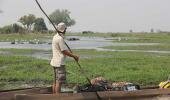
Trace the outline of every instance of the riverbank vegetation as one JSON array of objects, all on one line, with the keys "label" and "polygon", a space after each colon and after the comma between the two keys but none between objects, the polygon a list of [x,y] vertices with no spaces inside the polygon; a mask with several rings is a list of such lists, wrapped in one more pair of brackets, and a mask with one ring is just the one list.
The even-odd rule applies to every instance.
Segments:
[{"label": "riverbank vegetation", "polygon": [[[74,50],[75,53],[79,54],[81,59],[80,62],[83,68],[86,75],[91,79],[97,76],[102,76],[109,80],[110,81],[126,81],[136,83],[143,86],[144,85],[158,85],[160,81],[166,80],[170,72],[170,61],[169,63],[170,58],[170,54],[145,53],[135,52],[110,52],[106,51],[86,50]],[[33,86],[46,86],[52,84],[53,78],[53,73],[52,68],[49,64],[49,60],[36,59],[36,58],[31,57],[19,56],[15,55],[15,56],[0,55],[0,84],[1,88],[0,89],[6,89],[17,88]],[[87,81],[81,71],[80,73],[78,67],[76,64],[72,59],[68,59],[66,63],[67,67],[67,72],[68,78],[67,76],[68,83],[74,83],[74,84],[78,83],[83,84],[87,83]],[[18,86],[16,84],[17,82]],[[16,87],[11,87],[14,86]]]},{"label": "riverbank vegetation", "polygon": [[34,34],[36,33],[22,34],[15,33],[11,34],[0,34],[0,41],[3,42],[19,41],[23,41],[24,42],[25,41],[36,40],[34,39],[42,41],[49,39],[53,38],[52,37],[52,35],[50,34],[38,34],[40,33]]},{"label": "riverbank vegetation", "polygon": [[[68,32],[67,34],[66,32],[66,36],[75,36],[92,37],[100,37],[109,38],[109,40],[113,40],[113,42],[117,42],[140,43],[170,43],[170,33],[88,33],[84,34],[80,32],[81,33],[72,33]],[[41,39],[39,40],[47,39],[51,39],[52,37],[55,33],[55,32],[50,33],[46,33],[42,34],[43,33],[38,33],[34,32],[36,33],[18,34],[20,33],[6,34],[0,34],[0,39],[1,41],[5,41],[22,40],[26,40]]]},{"label": "riverbank vegetation", "polygon": [[[141,50],[148,51],[146,50],[157,51],[169,51],[170,45],[169,46],[170,40],[170,33],[119,33],[121,34],[113,33],[108,33],[106,34],[98,33],[82,34],[80,33],[71,33],[66,36],[80,36],[97,37],[95,36],[103,37],[110,40],[114,43],[156,43],[156,45],[152,45],[120,46],[116,46],[102,47],[110,50],[114,49],[118,51],[105,51],[87,50],[72,50],[76,53],[80,55],[80,63],[85,71],[84,71],[87,76],[91,79],[97,76],[102,76],[110,81],[126,81],[136,83],[142,86],[151,85],[158,85],[162,81],[166,80],[170,73],[170,53],[152,52],[145,52],[119,51],[120,50]],[[27,87],[40,86],[44,86],[51,85],[53,80],[53,74],[52,67],[49,65],[50,59],[46,60],[35,58],[34,59],[34,55],[38,52],[39,54],[43,53],[47,54],[51,54],[51,50],[45,50],[23,49],[0,49],[0,90],[5,89],[20,88]],[[80,73],[78,67],[73,59],[67,59],[66,66],[67,64],[67,72],[68,78],[67,76],[68,83],[72,83],[77,84],[75,83],[83,84],[88,83],[81,71]],[[53,34],[36,34],[30,33],[32,34],[27,34],[23,35],[19,34],[0,34],[0,41],[23,40],[32,40],[37,39],[41,40],[50,39],[51,41]]]},{"label": "riverbank vegetation", "polygon": [[115,37],[119,37],[118,40],[119,42],[123,42],[128,43],[126,42],[131,43],[170,43],[170,33],[125,33],[123,34],[112,34],[114,38]]},{"label": "riverbank vegetation", "polygon": [[170,44],[169,44],[165,43],[167,44],[162,44],[148,45],[142,45],[128,46],[112,46],[102,47],[106,49],[110,49],[113,50],[111,49],[116,50],[143,50],[147,51],[145,50],[156,51],[170,51]]}]

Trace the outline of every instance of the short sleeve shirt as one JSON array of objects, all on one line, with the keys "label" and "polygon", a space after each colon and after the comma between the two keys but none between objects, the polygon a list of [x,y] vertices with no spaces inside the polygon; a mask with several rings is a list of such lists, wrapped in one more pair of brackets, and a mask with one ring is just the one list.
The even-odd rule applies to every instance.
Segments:
[{"label": "short sleeve shirt", "polygon": [[64,60],[65,62],[65,56],[62,52],[62,51],[67,50],[66,44],[65,43],[63,37],[62,37],[58,34],[57,34],[53,37],[52,44],[52,58],[50,64],[55,67],[60,67],[61,65],[65,65]]}]

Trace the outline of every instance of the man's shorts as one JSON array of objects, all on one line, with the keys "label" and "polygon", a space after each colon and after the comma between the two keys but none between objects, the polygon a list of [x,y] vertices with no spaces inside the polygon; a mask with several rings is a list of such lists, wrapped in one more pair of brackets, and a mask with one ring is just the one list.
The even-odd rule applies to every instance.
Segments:
[{"label": "man's shorts", "polygon": [[53,67],[54,69],[55,82],[64,83],[66,82],[66,72],[65,65],[61,65],[60,67]]}]

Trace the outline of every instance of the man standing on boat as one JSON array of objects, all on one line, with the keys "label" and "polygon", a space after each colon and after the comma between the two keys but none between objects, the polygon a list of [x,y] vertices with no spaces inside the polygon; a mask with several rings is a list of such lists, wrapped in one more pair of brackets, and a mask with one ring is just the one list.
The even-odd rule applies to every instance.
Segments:
[{"label": "man standing on boat", "polygon": [[68,56],[74,58],[77,62],[79,59],[80,58],[76,55],[70,52],[67,47],[64,41],[64,36],[66,32],[67,26],[66,27],[65,23],[62,22],[57,25],[57,33],[58,34],[54,35],[52,42],[52,50],[53,56],[50,63],[51,65],[52,67],[53,65],[54,71],[54,76],[55,80],[53,88],[53,93],[57,93],[56,94],[60,93],[61,89],[61,86],[64,82],[65,84],[66,79],[66,75],[65,62],[64,64],[66,56]]}]

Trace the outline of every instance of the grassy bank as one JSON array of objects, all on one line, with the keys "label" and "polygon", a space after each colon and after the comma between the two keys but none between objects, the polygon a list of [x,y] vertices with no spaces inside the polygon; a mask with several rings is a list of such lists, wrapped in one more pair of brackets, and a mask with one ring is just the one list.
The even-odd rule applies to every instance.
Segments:
[{"label": "grassy bank", "polygon": [[[30,83],[34,83],[42,81],[47,82],[47,83],[51,81],[52,74],[50,69],[48,61],[39,59],[31,58],[32,57],[17,56],[13,56],[1,55],[0,58],[0,87],[1,87],[0,89],[9,88],[14,85],[11,83],[19,82]],[[18,84],[18,87],[14,87],[17,88],[20,86]],[[12,84],[7,84],[10,83]],[[9,86],[6,86],[7,85]]]},{"label": "grassy bank", "polygon": [[170,44],[161,44],[157,45],[146,45],[132,46],[110,46],[104,47],[102,48],[108,49],[121,50],[149,50],[162,51],[170,51]]},{"label": "grassy bank", "polygon": [[30,49],[22,49],[10,48],[12,49],[4,48],[0,48],[0,51],[9,53],[10,54],[14,55],[14,54],[18,55],[27,54],[32,54],[38,52],[46,52],[46,50]]},{"label": "grassy bank", "polygon": [[0,34],[0,41],[6,41],[4,42],[9,41],[15,41],[13,40],[21,41],[26,40],[27,41],[37,39],[41,41],[44,41],[44,39],[48,39],[52,37],[52,34],[40,34],[32,33],[20,34],[14,33],[12,34]]},{"label": "grassy bank", "polygon": [[[85,50],[72,50],[76,53],[80,55],[80,63],[85,70],[85,74],[91,79],[97,76],[102,76],[111,81],[126,81],[136,83],[142,85],[158,85],[162,81],[166,80],[170,73],[170,54],[156,53],[134,52],[115,52],[107,51]],[[31,54],[32,55],[39,53],[42,54],[46,53],[51,54],[51,50],[47,51],[42,50],[24,49],[0,49],[0,90],[3,89],[19,88],[26,85],[35,86],[50,85],[53,80],[53,73],[52,68],[49,64],[49,60],[38,59],[30,57],[25,57]],[[155,33],[146,33],[130,34],[124,33],[118,34],[114,33],[103,34],[99,33],[87,34],[82,34],[76,33],[78,34],[68,34],[74,36],[92,36],[109,37],[113,37],[113,42],[139,43],[159,43],[159,45],[154,45],[146,46],[148,45],[136,46],[115,46],[103,47],[108,49],[125,50],[153,50],[170,51],[170,33],[163,33],[159,34]],[[83,84],[87,83],[87,82],[82,72],[79,72],[78,68],[75,62],[71,59],[67,59],[66,66],[67,64],[67,75],[68,83],[78,83]],[[4,34],[6,35],[0,34],[0,40],[2,41],[20,39],[24,40],[43,39],[41,40],[47,39],[51,39],[52,35],[48,34],[44,35],[45,34],[32,34],[20,36],[19,34]]]},{"label": "grassy bank", "polygon": [[113,34],[110,36],[115,37],[119,37],[121,40],[118,42],[124,42],[128,43],[126,42],[133,43],[170,43],[170,33],[132,33],[134,34],[130,33],[125,33],[127,34]]},{"label": "grassy bank", "polygon": [[[141,85],[158,85],[160,81],[166,80],[168,76],[170,73],[170,54],[166,54],[146,53],[124,52],[109,52],[90,50],[75,50],[73,51],[80,55],[83,59],[80,60],[80,63],[85,70],[85,73],[90,79],[95,77],[96,76],[102,76],[111,81],[127,81],[137,83]],[[10,88],[10,84],[12,87],[14,83],[37,84],[39,85],[42,84],[48,85],[52,83],[53,77],[53,72],[48,60],[37,59],[29,57],[17,56],[12,56],[0,55],[0,81],[1,89],[6,89],[6,85],[8,82],[8,88]],[[76,64],[73,60],[67,60],[66,64],[67,66],[68,83],[79,83],[83,84],[87,83],[87,82],[82,73],[80,73]]]},{"label": "grassy bank", "polygon": [[[84,66],[87,71],[87,75],[91,78],[96,76],[100,76],[100,75],[111,81],[128,81],[136,83],[143,85],[150,85],[152,84],[156,85],[161,81],[167,79],[167,78],[170,73],[170,64],[169,59],[170,61],[170,55],[165,54],[145,53],[124,52],[103,52],[91,51],[92,53],[92,55],[103,55],[103,57],[99,57],[99,56],[95,58],[94,56],[90,58],[86,59],[82,59],[80,63]],[[70,69],[73,73],[77,68],[73,66],[75,66],[72,62],[68,62],[71,68],[75,68],[74,69]],[[76,82],[80,82],[84,80],[79,80],[76,75],[74,78],[73,76],[68,79],[71,81],[77,78],[78,81]],[[81,76],[81,74],[78,75]]]},{"label": "grassy bank", "polygon": [[85,34],[77,33],[73,33],[69,34],[66,35],[70,36],[78,36],[93,37],[102,37],[109,38],[113,38],[113,41],[117,40],[115,41],[119,42],[138,43],[170,43],[170,33],[89,33]]},{"label": "grassy bank", "polygon": [[[48,39],[52,39],[53,35],[55,35],[55,33],[50,34],[46,33],[43,34],[39,33],[28,33],[22,34],[15,33],[11,34],[0,34],[0,41],[6,41],[4,42],[17,40],[20,41],[25,40],[27,41],[37,39],[41,41],[47,40]],[[96,33],[91,34],[91,33],[84,34],[80,33],[66,33],[66,36],[77,36],[92,37],[110,37],[110,34]]]},{"label": "grassy bank", "polygon": [[[118,38],[122,40],[117,42],[131,42],[140,43],[142,42],[146,43],[148,42],[161,43],[159,42],[164,43],[170,43],[170,33],[88,33],[84,34],[80,33],[68,33],[70,32],[66,33],[66,36],[76,36],[93,37],[97,37],[114,38]],[[14,34],[0,34],[0,40],[2,41],[6,41],[23,40],[32,40],[37,39],[41,41],[49,39],[52,39],[52,36],[56,33],[51,34],[45,33],[47,34],[33,33],[22,34],[18,34],[12,33]]]}]

